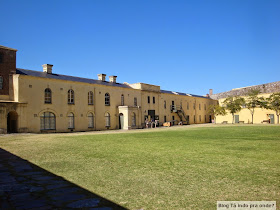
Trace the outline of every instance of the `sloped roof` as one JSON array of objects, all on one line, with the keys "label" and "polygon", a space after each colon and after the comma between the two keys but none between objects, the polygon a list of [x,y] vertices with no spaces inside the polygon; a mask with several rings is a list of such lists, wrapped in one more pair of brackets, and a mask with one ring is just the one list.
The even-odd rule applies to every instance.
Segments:
[{"label": "sloped roof", "polygon": [[32,76],[36,77],[54,79],[70,81],[87,83],[92,84],[96,84],[110,86],[126,88],[128,88],[133,89],[128,85],[120,83],[113,83],[111,82],[98,80],[85,78],[71,76],[56,74],[49,74],[45,72],[41,72],[37,71],[23,69],[17,68],[16,71],[17,74],[24,75]]},{"label": "sloped roof", "polygon": [[[111,82],[98,80],[85,78],[71,76],[58,74],[49,74],[45,72],[41,72],[32,70],[17,68],[16,71],[17,74],[24,75],[32,76],[36,77],[54,79],[70,81],[87,83],[92,84],[96,84],[109,86],[118,87],[134,89],[132,87],[127,84],[119,83],[113,83]],[[204,98],[208,98],[203,96],[191,94],[176,92],[174,91],[160,90],[161,93],[165,93],[177,95],[188,96]]]},{"label": "sloped roof", "polygon": [[204,98],[208,98],[208,97],[197,95],[185,93],[178,92],[172,91],[162,90],[159,92],[164,93],[177,95],[188,96],[197,97]]}]

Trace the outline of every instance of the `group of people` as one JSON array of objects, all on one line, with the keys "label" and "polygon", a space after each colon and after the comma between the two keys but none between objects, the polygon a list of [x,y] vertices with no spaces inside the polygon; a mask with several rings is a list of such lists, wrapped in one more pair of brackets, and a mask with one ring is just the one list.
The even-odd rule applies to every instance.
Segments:
[{"label": "group of people", "polygon": [[148,127],[153,128],[153,127],[156,128],[157,126],[159,121],[157,120],[155,120],[151,119],[150,121],[147,119],[145,120],[146,128],[150,128]]}]

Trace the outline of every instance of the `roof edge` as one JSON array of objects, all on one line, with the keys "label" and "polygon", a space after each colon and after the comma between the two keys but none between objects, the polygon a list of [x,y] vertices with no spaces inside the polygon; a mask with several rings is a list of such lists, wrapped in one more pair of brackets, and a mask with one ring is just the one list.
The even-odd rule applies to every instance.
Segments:
[{"label": "roof edge", "polygon": [[6,49],[14,51],[19,51],[16,49],[12,48],[1,45],[0,44],[0,48],[5,49]]}]

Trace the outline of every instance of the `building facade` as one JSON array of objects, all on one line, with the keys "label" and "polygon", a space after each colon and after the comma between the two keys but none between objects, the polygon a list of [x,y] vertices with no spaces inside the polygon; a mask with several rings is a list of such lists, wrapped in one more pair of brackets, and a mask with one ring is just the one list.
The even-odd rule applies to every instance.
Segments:
[{"label": "building facade", "polygon": [[[224,107],[224,101],[227,97],[232,96],[240,96],[244,98],[246,100],[249,91],[254,90],[259,90],[260,92],[259,97],[267,98],[273,93],[280,93],[280,81],[276,81],[278,82],[275,82],[264,84],[246,87],[233,89],[232,90],[216,94],[213,94],[213,92],[210,88],[210,92],[209,94],[212,99],[218,100],[219,104]],[[276,117],[276,115],[275,111],[267,109],[261,108],[255,108],[254,115],[254,123],[258,124],[263,123],[277,124]],[[240,112],[236,113],[234,116],[233,122],[236,123],[246,123],[251,124],[252,122],[252,116],[250,110],[243,106]],[[229,112],[224,116],[217,116],[216,120],[218,124],[219,123],[231,123],[232,121],[232,116]]]},{"label": "building facade", "polygon": [[165,122],[170,121],[175,124],[182,122],[186,124],[203,123],[209,123],[213,117],[207,112],[209,106],[217,101],[207,97],[170,91],[161,90],[159,86],[142,83],[130,84],[116,82],[117,76],[110,76],[107,82],[105,74],[98,74],[98,79],[89,79],[56,74],[52,71],[52,65],[44,63],[42,72],[16,68],[16,50],[11,48],[0,46],[0,133],[25,132],[32,132],[36,133],[45,132],[61,132],[84,131],[115,129],[132,129],[145,127],[145,120],[156,120],[161,124]]}]

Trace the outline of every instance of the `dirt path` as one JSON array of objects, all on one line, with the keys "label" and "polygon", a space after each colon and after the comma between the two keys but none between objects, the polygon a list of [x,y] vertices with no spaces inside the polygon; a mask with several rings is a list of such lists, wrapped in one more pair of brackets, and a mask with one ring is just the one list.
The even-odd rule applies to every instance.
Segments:
[{"label": "dirt path", "polygon": [[131,133],[152,132],[159,132],[166,131],[183,130],[192,129],[204,127],[214,127],[235,126],[278,126],[280,125],[262,124],[253,124],[255,125],[249,124],[216,124],[208,123],[206,124],[196,124],[179,126],[177,125],[170,127],[146,128],[144,129],[120,130],[113,130],[93,131],[80,132],[66,133],[53,133],[45,134],[27,133],[7,134],[2,134],[1,133],[0,138],[22,136],[30,136],[35,137],[38,135],[43,136],[41,135],[54,136],[52,137],[61,136],[65,136],[69,135],[70,136],[89,135],[110,134],[127,133]]}]

